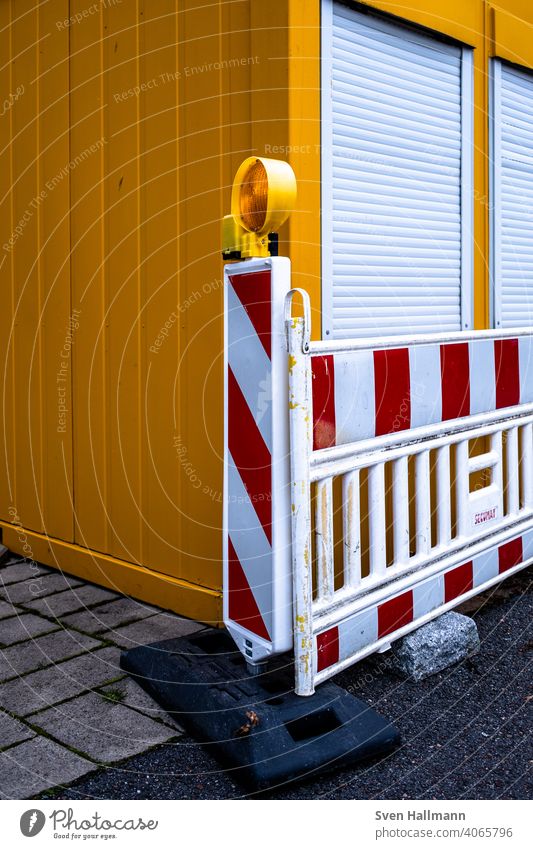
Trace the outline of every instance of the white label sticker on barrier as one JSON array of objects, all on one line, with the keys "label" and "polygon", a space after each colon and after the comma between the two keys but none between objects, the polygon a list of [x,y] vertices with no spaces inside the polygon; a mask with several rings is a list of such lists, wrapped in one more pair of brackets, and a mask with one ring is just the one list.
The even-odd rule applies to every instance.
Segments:
[{"label": "white label sticker on barrier", "polygon": [[254,259],[227,265],[224,274],[225,349],[224,354],[225,404],[223,555],[223,588],[224,622],[248,662],[256,663],[292,647],[292,611],[288,426],[287,403],[288,393],[287,356],[283,317],[285,296],[290,288],[290,261],[282,256],[265,259]]}]

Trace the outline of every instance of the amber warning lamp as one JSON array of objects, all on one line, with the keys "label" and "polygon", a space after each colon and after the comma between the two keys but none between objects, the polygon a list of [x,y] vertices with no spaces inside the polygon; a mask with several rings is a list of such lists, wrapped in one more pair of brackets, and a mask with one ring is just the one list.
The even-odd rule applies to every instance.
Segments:
[{"label": "amber warning lamp", "polygon": [[288,217],[294,206],[296,195],[296,181],[294,173],[290,165],[284,161],[258,157],[249,157],[242,163],[237,172],[233,183],[231,199],[231,214],[224,217],[222,238],[223,244],[222,256],[224,260],[233,260],[260,257],[277,256],[278,230]]}]

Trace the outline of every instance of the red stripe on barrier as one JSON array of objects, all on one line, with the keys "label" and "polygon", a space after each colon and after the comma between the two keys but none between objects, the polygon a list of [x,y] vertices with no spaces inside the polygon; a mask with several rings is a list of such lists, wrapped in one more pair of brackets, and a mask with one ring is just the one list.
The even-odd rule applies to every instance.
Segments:
[{"label": "red stripe on barrier", "polygon": [[230,539],[228,537],[228,610],[229,618],[255,634],[265,639],[271,639],[241,564]]},{"label": "red stripe on barrier", "polygon": [[444,578],[445,602],[451,601],[467,592],[473,588],[473,562],[470,561],[445,573]]},{"label": "red stripe on barrier", "polygon": [[231,369],[228,366],[228,448],[241,477],[251,502],[262,525],[270,544],[272,544],[272,518],[271,495],[272,482],[271,465],[271,456]]},{"label": "red stripe on barrier", "polygon": [[337,626],[317,635],[316,641],[317,643],[317,673],[331,666],[339,661],[339,633]]},{"label": "red stripe on barrier", "polygon": [[461,343],[457,344],[440,345],[441,377],[442,403],[442,420],[444,421],[470,415],[470,382],[469,349],[468,343]]},{"label": "red stripe on barrier", "polygon": [[523,561],[523,553],[522,538],[521,536],[504,544],[499,547],[498,551],[499,569],[499,574],[519,564]]},{"label": "red stripe on barrier", "polygon": [[331,447],[336,444],[335,394],[334,371],[334,359],[332,355],[312,357],[312,391],[313,413],[313,450]]},{"label": "red stripe on barrier", "polygon": [[519,404],[520,398],[519,348],[518,339],[494,340],[496,392],[496,408],[502,408]]},{"label": "red stripe on barrier", "polygon": [[375,405],[375,432],[376,436],[409,429],[411,424],[411,400],[410,385],[409,352],[408,348],[374,351]]},{"label": "red stripe on barrier", "polygon": [[389,634],[394,632],[413,621],[413,592],[410,590],[378,606],[378,639]]},{"label": "red stripe on barrier", "polygon": [[230,276],[231,285],[249,317],[264,348],[270,360],[271,357],[271,275],[270,271],[260,271]]}]

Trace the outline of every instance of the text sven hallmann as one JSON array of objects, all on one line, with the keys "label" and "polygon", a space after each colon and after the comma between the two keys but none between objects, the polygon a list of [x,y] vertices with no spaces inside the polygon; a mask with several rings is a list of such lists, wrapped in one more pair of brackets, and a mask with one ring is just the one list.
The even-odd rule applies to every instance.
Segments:
[{"label": "text sven hallmann", "polygon": [[464,821],[467,815],[463,812],[435,812],[427,809],[420,811],[410,810],[405,813],[401,812],[395,812],[375,811],[375,820],[386,820],[403,821],[404,819],[422,821]]}]

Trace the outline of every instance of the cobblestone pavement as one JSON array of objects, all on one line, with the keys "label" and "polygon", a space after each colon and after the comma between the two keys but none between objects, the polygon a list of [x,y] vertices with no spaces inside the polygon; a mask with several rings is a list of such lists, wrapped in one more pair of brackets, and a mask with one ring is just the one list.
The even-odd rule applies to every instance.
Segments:
[{"label": "cobblestone pavement", "polygon": [[[481,640],[480,653],[420,682],[394,675],[387,654],[374,655],[336,677],[335,681],[397,725],[403,742],[393,754],[296,785],[278,786],[266,798],[291,799],[533,799],[533,754],[531,732],[533,713],[532,661],[533,653],[533,573],[531,567],[461,606],[460,611],[475,619]],[[75,780],[66,790],[52,791],[47,797],[71,799],[233,799],[245,797],[248,791],[213,759],[208,748],[184,734],[172,743],[165,743],[110,767]]]},{"label": "cobblestone pavement", "polygon": [[[0,563],[0,798],[120,799],[241,798],[247,793],[210,755],[208,750],[187,736],[159,706],[119,669],[120,649],[198,630],[199,624],[15,557]],[[531,676],[533,588],[530,568],[462,606],[461,611],[475,618],[481,638],[481,653],[419,683],[393,675],[385,654],[372,657],[337,677],[337,682],[392,720],[402,732],[402,746],[390,756],[297,786],[280,787],[270,795],[277,799],[380,798],[391,799],[532,798],[531,706],[532,702]]]},{"label": "cobblestone pavement", "polygon": [[163,743],[175,741],[182,735],[179,726],[119,668],[121,649],[199,630],[201,626],[189,620],[7,553],[0,562],[0,798],[24,799],[66,784]]}]

